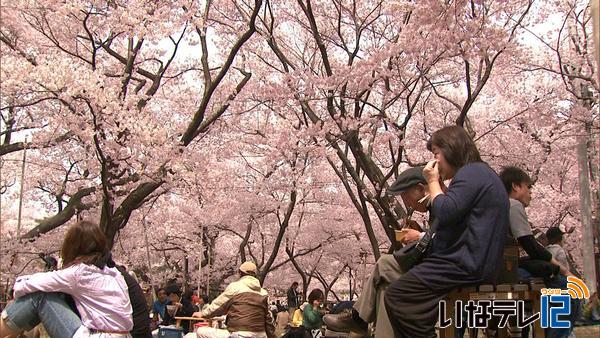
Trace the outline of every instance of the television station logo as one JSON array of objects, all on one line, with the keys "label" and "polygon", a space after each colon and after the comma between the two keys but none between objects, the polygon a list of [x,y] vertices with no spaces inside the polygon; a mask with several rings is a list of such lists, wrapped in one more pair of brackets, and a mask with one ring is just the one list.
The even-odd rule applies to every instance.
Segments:
[{"label": "television station logo", "polygon": [[499,320],[498,327],[503,328],[507,326],[510,318],[514,318],[514,323],[521,329],[539,320],[541,328],[570,328],[571,324],[569,317],[571,313],[573,300],[589,299],[590,295],[589,289],[581,279],[570,275],[567,279],[566,289],[548,288],[541,289],[540,306],[540,312],[527,313],[524,300],[512,299],[472,300],[465,301],[459,300],[455,301],[453,318],[448,318],[446,300],[439,301],[439,314],[438,318],[441,329],[453,325],[458,328],[487,328],[490,320],[495,317]]}]

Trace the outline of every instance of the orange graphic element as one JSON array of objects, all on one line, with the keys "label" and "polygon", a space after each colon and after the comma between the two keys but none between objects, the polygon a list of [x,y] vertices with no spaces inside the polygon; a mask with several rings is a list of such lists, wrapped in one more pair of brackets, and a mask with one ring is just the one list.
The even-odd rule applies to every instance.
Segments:
[{"label": "orange graphic element", "polygon": [[583,298],[588,299],[590,296],[590,292],[588,288],[582,280],[574,276],[570,276],[566,278],[568,282],[567,285],[567,289],[566,291],[572,298],[583,299]]}]

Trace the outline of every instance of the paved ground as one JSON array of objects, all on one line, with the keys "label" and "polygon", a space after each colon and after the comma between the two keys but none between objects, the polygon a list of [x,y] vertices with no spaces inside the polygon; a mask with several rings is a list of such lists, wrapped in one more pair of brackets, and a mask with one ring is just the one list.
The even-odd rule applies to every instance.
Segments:
[{"label": "paved ground", "polygon": [[592,326],[576,326],[574,330],[576,337],[577,338],[596,338],[600,337],[600,325],[596,325]]}]

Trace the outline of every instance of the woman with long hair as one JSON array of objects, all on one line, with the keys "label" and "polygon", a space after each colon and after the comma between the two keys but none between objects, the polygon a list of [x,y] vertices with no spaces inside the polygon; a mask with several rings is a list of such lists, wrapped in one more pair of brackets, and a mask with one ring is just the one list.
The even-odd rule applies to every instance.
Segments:
[{"label": "woman with long hair", "polygon": [[[63,269],[17,277],[14,287],[16,300],[2,312],[0,323],[0,337],[17,336],[20,332],[30,330],[41,322],[52,338],[107,337],[115,338],[128,337],[133,326],[131,305],[125,280],[117,269],[106,266],[106,256],[108,252],[106,237],[98,225],[82,220],[70,227],[66,234],[61,250]],[[72,296],[79,315],[66,303],[65,294]]]},{"label": "woman with long hair", "polygon": [[[505,238],[508,233],[509,217],[509,205],[508,196],[502,182],[496,173],[485,163],[481,160],[478,150],[471,138],[461,126],[449,126],[436,131],[428,142],[427,147],[434,155],[434,160],[428,163],[423,172],[428,184],[430,211],[437,224],[429,255],[388,287],[385,297],[385,305],[397,338],[410,337],[435,337],[434,326],[438,316],[438,303],[449,292],[456,287],[494,281],[501,262]],[[441,180],[452,180],[444,193]]]}]

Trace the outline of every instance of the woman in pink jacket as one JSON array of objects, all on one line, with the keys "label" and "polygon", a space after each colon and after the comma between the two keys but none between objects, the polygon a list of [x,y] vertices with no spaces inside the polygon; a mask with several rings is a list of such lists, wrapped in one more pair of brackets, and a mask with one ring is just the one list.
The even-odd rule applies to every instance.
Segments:
[{"label": "woman in pink jacket", "polygon": [[[131,305],[125,280],[116,268],[110,268],[105,265],[103,258],[107,252],[106,236],[97,225],[86,221],[81,221],[69,228],[64,240],[61,251],[64,267],[60,270],[18,277],[14,285],[15,301],[3,311],[0,323],[0,337],[15,336],[22,331],[30,330],[41,322],[52,338],[109,337],[129,337],[129,332],[133,326]],[[74,311],[65,301],[65,293],[73,297],[79,316]]]}]

